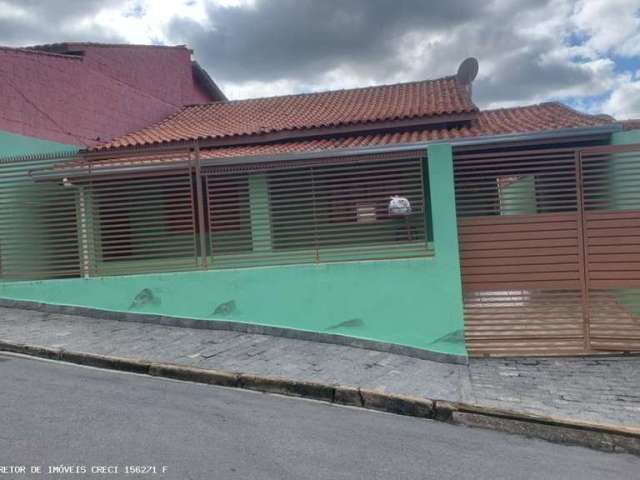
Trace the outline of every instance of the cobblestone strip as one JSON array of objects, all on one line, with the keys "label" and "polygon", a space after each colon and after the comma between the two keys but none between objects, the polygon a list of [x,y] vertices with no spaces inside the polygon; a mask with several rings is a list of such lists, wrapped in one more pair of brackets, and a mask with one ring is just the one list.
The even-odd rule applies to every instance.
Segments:
[{"label": "cobblestone strip", "polygon": [[478,359],[470,363],[470,376],[473,393],[483,404],[499,407],[519,408],[532,413],[569,416],[589,421],[605,421],[630,426],[640,426],[640,357],[636,356],[603,358],[511,359]]},{"label": "cobblestone strip", "polygon": [[228,371],[332,384],[351,385],[359,388],[457,402],[464,402],[538,414],[635,427],[640,427],[640,357],[529,359],[474,359],[467,365],[445,364],[399,355],[351,347],[261,335],[225,331],[194,329],[53,314],[28,310],[0,308],[0,339],[69,350]]}]

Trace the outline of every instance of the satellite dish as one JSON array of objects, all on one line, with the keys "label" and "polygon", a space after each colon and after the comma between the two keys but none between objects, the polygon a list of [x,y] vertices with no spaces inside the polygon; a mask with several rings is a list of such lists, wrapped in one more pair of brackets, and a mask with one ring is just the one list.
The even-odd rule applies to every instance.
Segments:
[{"label": "satellite dish", "polygon": [[476,77],[478,73],[479,67],[478,60],[473,57],[469,57],[464,60],[460,65],[458,69],[456,77],[458,82],[463,85],[470,85]]}]

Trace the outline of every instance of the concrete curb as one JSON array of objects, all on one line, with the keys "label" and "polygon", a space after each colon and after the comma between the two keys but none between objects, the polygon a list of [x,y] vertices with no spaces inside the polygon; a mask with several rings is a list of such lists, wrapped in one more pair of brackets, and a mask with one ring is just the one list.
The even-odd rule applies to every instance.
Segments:
[{"label": "concrete curb", "polygon": [[207,369],[80,352],[74,352],[53,348],[9,342],[0,340],[0,351],[15,353],[83,365],[192,382],[251,390],[267,393],[307,398],[330,403],[352,406],[419,418],[423,418],[471,427],[486,428],[545,440],[556,443],[576,445],[611,452],[623,452],[640,456],[640,429],[585,422],[565,418],[549,417],[462,403],[408,396],[380,391],[367,390],[352,386],[336,385]]},{"label": "concrete curb", "polygon": [[104,320],[123,321],[154,324],[175,327],[230,331],[253,334],[266,335],[301,340],[340,345],[401,355],[437,362],[464,365],[468,364],[468,357],[461,355],[444,353],[406,346],[330,333],[314,332],[287,328],[218,320],[205,320],[137,312],[122,312],[81,306],[52,304],[26,300],[19,300],[0,298],[0,307],[38,311],[47,313],[82,316]]}]

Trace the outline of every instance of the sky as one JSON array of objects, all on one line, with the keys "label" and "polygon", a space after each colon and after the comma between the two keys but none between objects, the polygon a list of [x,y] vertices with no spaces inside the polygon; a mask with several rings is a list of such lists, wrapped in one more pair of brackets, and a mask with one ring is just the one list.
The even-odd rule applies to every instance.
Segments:
[{"label": "sky", "polygon": [[0,45],[19,46],[69,41],[178,45],[185,44],[194,50],[194,59],[201,63],[230,99],[235,99],[366,86],[436,78],[453,74],[464,57],[475,56],[481,68],[473,86],[473,99],[480,108],[495,108],[557,100],[589,113],[607,113],[619,119],[640,118],[640,0],[182,0],[0,0]]}]

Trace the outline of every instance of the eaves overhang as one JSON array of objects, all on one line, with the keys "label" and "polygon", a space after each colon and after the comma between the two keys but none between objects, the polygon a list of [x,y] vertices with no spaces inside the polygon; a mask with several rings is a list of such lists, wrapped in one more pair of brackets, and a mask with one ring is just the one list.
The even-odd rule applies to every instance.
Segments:
[{"label": "eaves overhang", "polygon": [[[200,161],[201,166],[214,166],[218,167],[256,163],[280,162],[380,154],[424,150],[430,145],[446,143],[452,145],[454,151],[492,145],[497,147],[513,144],[529,142],[551,142],[574,139],[579,140],[603,140],[612,134],[624,130],[621,122],[607,125],[592,127],[570,128],[529,133],[516,133],[411,143],[393,144],[297,153],[242,156],[230,158],[226,157],[209,157]],[[88,167],[84,166],[76,169],[72,168],[61,170],[36,170],[31,172],[31,176],[35,181],[58,180],[62,178],[74,178],[87,176]],[[151,166],[138,166],[101,167],[91,172],[100,175],[144,172],[149,170]],[[130,150],[132,155],[157,151],[167,152],[166,146],[163,150],[150,148]],[[164,165],[157,165],[153,167],[153,171],[168,171],[175,170],[175,165],[170,164]],[[119,156],[123,156],[123,152],[119,152]],[[197,148],[195,142],[193,148]],[[185,151],[183,146],[181,153]]]}]

